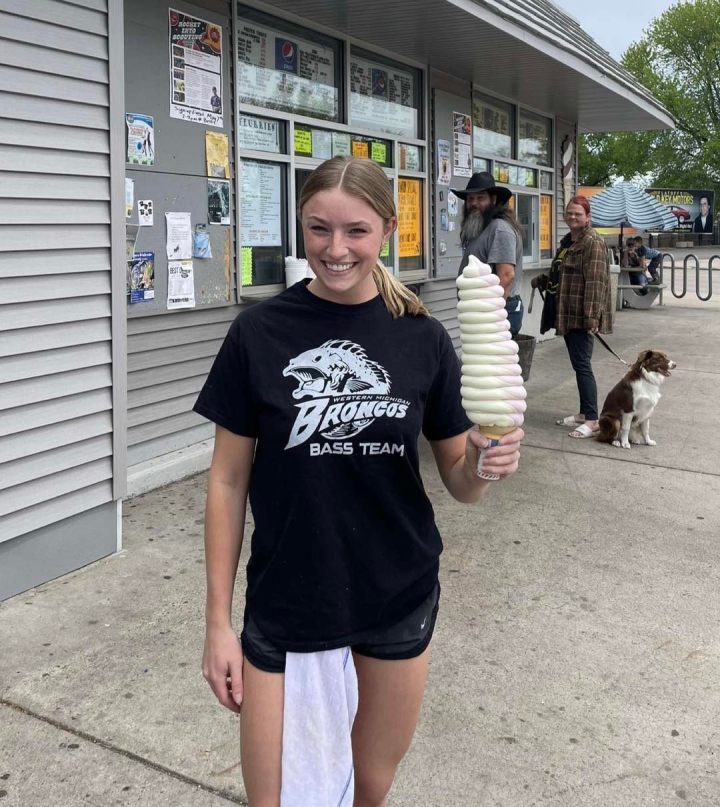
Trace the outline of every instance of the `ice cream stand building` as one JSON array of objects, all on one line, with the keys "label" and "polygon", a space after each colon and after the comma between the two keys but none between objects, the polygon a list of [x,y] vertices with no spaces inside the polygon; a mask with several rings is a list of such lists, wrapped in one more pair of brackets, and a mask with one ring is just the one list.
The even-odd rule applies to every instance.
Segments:
[{"label": "ice cream stand building", "polygon": [[[668,112],[557,6],[548,0],[372,0],[361,3],[303,0],[260,2],[128,0],[0,0],[0,581],[2,599],[114,552],[122,546],[121,505],[126,497],[208,467],[214,428],[190,410],[229,325],[239,311],[284,289],[286,256],[303,257],[303,246],[294,211],[299,191],[310,172],[331,154],[352,154],[379,162],[393,187],[401,224],[383,260],[402,281],[417,290],[439,321],[457,338],[455,278],[459,267],[462,206],[451,190],[464,188],[473,171],[486,170],[511,187],[525,236],[523,295],[529,299],[529,278],[547,264],[563,231],[562,208],[576,185],[576,140],[580,132],[666,128],[674,124]],[[537,333],[536,311],[522,330]]]}]

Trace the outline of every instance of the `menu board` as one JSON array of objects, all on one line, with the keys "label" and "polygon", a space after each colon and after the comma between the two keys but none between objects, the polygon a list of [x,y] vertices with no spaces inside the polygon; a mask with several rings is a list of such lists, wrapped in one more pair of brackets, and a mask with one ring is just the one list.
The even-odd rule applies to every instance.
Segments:
[{"label": "menu board", "polygon": [[280,143],[279,122],[275,120],[255,117],[238,114],[238,140],[240,148],[276,153],[280,153]]},{"label": "menu board", "polygon": [[512,158],[512,125],[511,106],[504,106],[501,102],[491,103],[483,97],[474,96],[473,101],[473,149],[475,153],[487,153],[501,157]]},{"label": "menu board", "polygon": [[551,120],[521,110],[519,121],[518,159],[537,164],[550,166]]},{"label": "menu board", "polygon": [[420,180],[414,179],[400,179],[398,186],[398,219],[399,253],[400,258],[416,257],[421,255],[422,233],[421,196],[422,184]]},{"label": "menu board", "polygon": [[351,118],[353,125],[402,136],[416,138],[418,134],[418,110],[414,107],[415,87],[415,80],[413,75],[381,63],[375,63],[353,56],[350,71],[351,93]]},{"label": "menu board", "polygon": [[281,174],[281,166],[243,160],[241,164],[240,202],[241,208],[240,239],[242,247],[282,246]]},{"label": "menu board", "polygon": [[274,30],[240,18],[237,25],[238,102],[336,121],[339,113],[338,92],[335,84],[335,54],[334,49]]}]

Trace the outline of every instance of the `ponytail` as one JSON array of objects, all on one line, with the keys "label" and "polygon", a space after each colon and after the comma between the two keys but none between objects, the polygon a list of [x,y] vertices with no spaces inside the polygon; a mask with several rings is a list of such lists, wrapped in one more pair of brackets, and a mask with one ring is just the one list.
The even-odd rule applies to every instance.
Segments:
[{"label": "ponytail", "polygon": [[431,316],[429,311],[419,297],[402,284],[396,277],[389,272],[379,258],[373,270],[373,278],[385,305],[395,319],[405,315],[420,316],[418,315]]}]

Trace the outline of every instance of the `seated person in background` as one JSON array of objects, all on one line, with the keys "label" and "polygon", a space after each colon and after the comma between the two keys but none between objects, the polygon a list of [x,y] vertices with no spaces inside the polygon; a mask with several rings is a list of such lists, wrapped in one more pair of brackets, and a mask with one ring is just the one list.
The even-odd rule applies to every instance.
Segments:
[{"label": "seated person in background", "polygon": [[[641,265],[641,259],[636,250],[635,238],[631,236],[626,239],[625,246],[622,252],[620,267],[630,270],[628,273],[631,284],[643,287],[647,285],[647,279]],[[646,294],[646,290],[644,288],[637,293]]]},{"label": "seated person in background", "polygon": [[644,245],[642,237],[638,236],[634,238],[635,246],[635,252],[640,261],[640,266],[648,271],[652,279],[652,284],[660,284],[660,280],[658,268],[662,259],[662,253],[659,251]]}]

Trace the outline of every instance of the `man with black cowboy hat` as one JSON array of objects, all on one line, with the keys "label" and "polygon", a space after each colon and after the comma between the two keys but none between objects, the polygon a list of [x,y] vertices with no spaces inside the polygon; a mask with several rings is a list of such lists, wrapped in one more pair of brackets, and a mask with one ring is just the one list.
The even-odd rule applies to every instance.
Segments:
[{"label": "man with black cowboy hat", "polygon": [[464,200],[464,211],[460,235],[463,248],[463,256],[459,271],[459,275],[467,264],[470,255],[474,255],[483,262],[490,265],[504,288],[506,308],[512,336],[516,337],[520,330],[523,314],[523,305],[519,294],[523,249],[521,229],[514,214],[507,204],[513,194],[508,188],[496,185],[493,176],[488,172],[480,172],[472,175],[464,191],[452,190],[454,194]]}]

